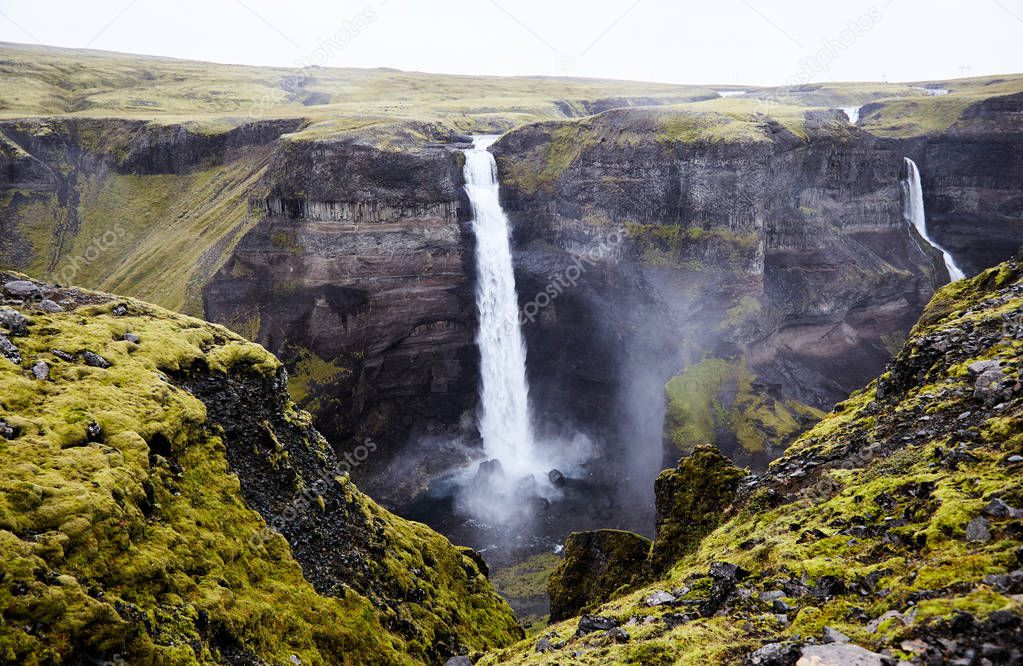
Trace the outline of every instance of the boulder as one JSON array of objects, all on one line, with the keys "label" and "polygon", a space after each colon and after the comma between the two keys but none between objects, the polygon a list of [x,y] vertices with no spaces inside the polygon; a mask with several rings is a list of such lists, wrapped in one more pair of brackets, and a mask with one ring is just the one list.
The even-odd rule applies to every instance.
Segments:
[{"label": "boulder", "polygon": [[108,360],[96,353],[89,351],[85,351],[83,354],[84,361],[87,365],[104,369],[108,368],[112,365]]},{"label": "boulder", "polygon": [[552,573],[548,582],[548,591],[551,603],[550,617],[552,622],[561,621],[577,614],[587,607],[607,601],[617,589],[637,583],[651,547],[650,540],[630,532],[615,530],[598,530],[570,534],[565,543],[564,559]]},{"label": "boulder", "polygon": [[609,631],[619,626],[618,620],[611,617],[592,615],[583,615],[579,621],[576,634],[580,636],[588,634],[597,631]]},{"label": "boulder", "polygon": [[720,524],[729,515],[729,508],[734,501],[740,480],[746,476],[746,472],[737,468],[713,446],[697,446],[692,454],[682,459],[676,469],[662,471],[655,483],[656,523],[656,535],[649,562],[650,571],[656,575],[667,571],[679,558],[695,549],[702,538]]},{"label": "boulder", "polygon": [[846,643],[831,643],[824,645],[808,645],[803,647],[796,666],[886,666],[890,663],[895,663],[883,655],[875,653],[858,646]]},{"label": "boulder", "polygon": [[977,517],[969,521],[965,529],[965,537],[967,541],[974,542],[987,542],[991,540],[991,536],[988,521],[982,517]]},{"label": "boulder", "polygon": [[0,335],[0,356],[16,364],[20,364],[22,360],[20,353],[16,346],[4,335]]},{"label": "boulder", "polygon": [[13,297],[22,299],[36,296],[41,294],[41,290],[38,285],[32,282],[24,280],[15,280],[4,283],[4,290]]},{"label": "boulder", "polygon": [[28,321],[23,315],[15,310],[8,308],[0,308],[0,326],[7,329],[11,336],[24,336],[28,334]]},{"label": "boulder", "polygon": [[743,661],[744,666],[792,666],[799,657],[801,650],[799,644],[790,642],[766,644],[749,655]]},{"label": "boulder", "polygon": [[48,379],[50,369],[48,364],[42,360],[38,360],[32,369],[33,376],[38,380],[44,380]]}]

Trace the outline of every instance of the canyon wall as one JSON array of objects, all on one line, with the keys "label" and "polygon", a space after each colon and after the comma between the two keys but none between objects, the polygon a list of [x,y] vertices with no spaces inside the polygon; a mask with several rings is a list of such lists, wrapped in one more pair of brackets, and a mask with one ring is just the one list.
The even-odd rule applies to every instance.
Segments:
[{"label": "canyon wall", "polygon": [[[714,440],[740,462],[761,465],[835,402],[876,373],[900,342],[934,288],[947,279],[937,258],[902,218],[903,155],[920,164],[931,232],[971,273],[1008,256],[1021,244],[1019,94],[974,103],[948,130],[911,137],[878,136],[848,125],[839,111],[779,112],[771,117],[670,108],[610,110],[596,116],[522,126],[496,144],[504,203],[514,223],[517,279],[524,318],[532,394],[543,437],[557,443],[583,432],[596,442],[604,469],[649,488],[647,477],[698,442]],[[360,453],[353,474],[372,494],[397,507],[420,492],[430,477],[468,455],[455,441],[473,442],[477,386],[473,248],[457,147],[467,139],[436,123],[398,121],[317,129],[301,118],[209,124],[58,117],[0,121],[0,262],[33,275],[130,294],[229,325],[280,355],[287,363],[293,392],[340,453]]]},{"label": "canyon wall", "polygon": [[[514,223],[523,307],[580,257],[587,268],[575,285],[563,289],[527,323],[530,378],[539,412],[566,415],[584,429],[616,433],[620,447],[651,447],[644,470],[632,469],[631,474],[649,475],[683,451],[709,439],[743,463],[763,464],[810,422],[881,369],[936,287],[947,279],[939,260],[903,220],[900,180],[904,175],[900,146],[850,127],[837,112],[810,112],[798,127],[764,119],[653,110],[611,111],[582,121],[534,125],[509,133],[495,147],[502,176],[504,202]],[[658,424],[667,384],[666,460],[659,455],[660,433],[650,443],[650,423]],[[572,340],[574,344],[546,344],[547,340]]]},{"label": "canyon wall", "polygon": [[1023,93],[990,98],[970,106],[946,132],[909,142],[911,152],[922,166],[924,194],[929,226],[936,240],[953,254],[969,276],[1005,259],[1023,244]]},{"label": "canyon wall", "polygon": [[[266,176],[266,196],[252,204],[261,209],[261,221],[237,244],[230,259],[205,287],[205,316],[243,332],[290,362],[292,389],[339,451],[380,446],[380,453],[360,461],[353,473],[372,494],[385,500],[417,492],[421,476],[387,473],[388,465],[403,457],[403,447],[421,437],[475,438],[474,416],[479,358],[475,346],[474,257],[461,181],[459,155],[441,147],[416,151],[388,151],[350,141],[283,142]],[[421,462],[436,472],[454,462],[455,449],[447,455],[435,455]]]}]

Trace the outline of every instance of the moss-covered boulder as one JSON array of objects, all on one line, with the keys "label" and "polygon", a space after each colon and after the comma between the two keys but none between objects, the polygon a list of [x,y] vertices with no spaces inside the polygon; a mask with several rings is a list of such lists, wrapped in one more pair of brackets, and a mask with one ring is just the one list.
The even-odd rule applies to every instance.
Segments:
[{"label": "moss-covered boulder", "polygon": [[[26,330],[0,330],[21,359],[0,359],[0,663],[438,663],[453,655],[499,646],[523,635],[507,605],[496,595],[475,561],[426,526],[396,517],[359,492],[347,477],[348,458],[340,457],[310,425],[308,415],[296,410],[286,391],[287,377],[273,355],[223,328],[142,303],[91,292],[43,286],[23,296],[3,287],[17,276],[0,272],[0,303],[26,318]],[[355,451],[354,461],[372,451]]]},{"label": "moss-covered boulder", "polygon": [[701,539],[723,521],[735,499],[739,482],[747,474],[736,467],[713,446],[698,445],[690,455],[682,459],[676,468],[663,471],[655,480],[656,536],[648,563],[649,570],[655,573],[662,573],[672,566],[679,558],[697,547]]},{"label": "moss-covered boulder", "polygon": [[642,571],[642,566],[650,551],[651,543],[649,539],[627,531],[606,529],[571,533],[565,543],[564,558],[550,576],[547,587],[550,600],[550,621],[560,621],[577,614],[591,606],[605,602],[616,592],[627,588],[638,581]]}]

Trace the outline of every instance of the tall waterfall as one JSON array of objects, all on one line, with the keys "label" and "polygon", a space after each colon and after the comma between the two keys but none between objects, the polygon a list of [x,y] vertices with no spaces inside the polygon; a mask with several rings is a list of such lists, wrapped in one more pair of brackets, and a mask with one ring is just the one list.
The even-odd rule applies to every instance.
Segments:
[{"label": "tall waterfall", "polygon": [[499,190],[495,159],[487,149],[498,137],[486,135],[474,137],[473,148],[465,151],[465,189],[472,207],[477,255],[477,305],[479,317],[478,345],[481,357],[481,398],[479,426],[487,456],[499,460],[503,469],[509,476],[520,477],[536,471],[533,456],[534,437],[530,415],[525,367],[525,350],[522,337],[510,246],[508,220],[499,203]]},{"label": "tall waterfall", "polygon": [[908,175],[907,179],[903,184],[906,196],[905,201],[906,216],[916,229],[921,237],[934,248],[942,253],[945,265],[953,282],[964,278],[965,274],[956,264],[952,255],[932,240],[927,231],[922,188],[920,175],[916,163],[908,157],[905,159]]}]

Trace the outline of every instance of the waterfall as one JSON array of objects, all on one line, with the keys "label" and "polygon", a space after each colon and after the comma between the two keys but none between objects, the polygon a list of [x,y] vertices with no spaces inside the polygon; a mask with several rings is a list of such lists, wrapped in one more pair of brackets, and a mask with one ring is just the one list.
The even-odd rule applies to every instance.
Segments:
[{"label": "waterfall", "polygon": [[956,264],[952,255],[932,240],[927,231],[922,188],[920,175],[916,164],[909,157],[905,158],[908,175],[904,184],[906,217],[916,229],[920,236],[935,249],[941,252],[952,282],[965,278],[965,274]]},{"label": "waterfall", "polygon": [[525,349],[521,331],[509,237],[509,222],[499,203],[499,187],[495,160],[487,149],[498,137],[486,135],[474,137],[473,148],[465,151],[465,189],[471,204],[476,241],[477,267],[477,304],[479,319],[477,342],[481,358],[481,391],[479,426],[485,451],[490,458],[500,460],[502,470],[510,477],[519,478],[538,470],[534,460],[534,438],[528,402],[528,390],[525,369]]},{"label": "waterfall", "polygon": [[841,109],[845,114],[849,120],[850,124],[857,125],[859,119],[860,111],[863,106],[854,106],[850,107],[841,107]]}]

